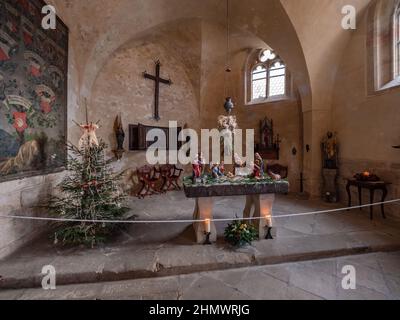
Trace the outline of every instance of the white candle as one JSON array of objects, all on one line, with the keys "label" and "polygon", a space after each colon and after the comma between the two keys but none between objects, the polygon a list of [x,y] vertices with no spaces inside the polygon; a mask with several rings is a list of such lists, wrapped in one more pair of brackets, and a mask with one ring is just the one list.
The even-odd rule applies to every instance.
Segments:
[{"label": "white candle", "polygon": [[210,219],[207,219],[205,220],[206,224],[206,233],[210,233],[211,232],[211,228]]},{"label": "white candle", "polygon": [[268,226],[272,226],[271,225],[272,218],[271,215],[267,215],[265,216],[266,222],[266,223]]}]

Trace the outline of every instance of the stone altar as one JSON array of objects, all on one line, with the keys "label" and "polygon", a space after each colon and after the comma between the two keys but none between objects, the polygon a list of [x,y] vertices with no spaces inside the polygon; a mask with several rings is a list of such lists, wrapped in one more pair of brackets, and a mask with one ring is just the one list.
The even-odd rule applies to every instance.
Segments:
[{"label": "stone altar", "polygon": [[[217,235],[215,224],[212,220],[213,218],[213,205],[215,197],[246,195],[246,202],[243,214],[243,218],[260,217],[265,217],[265,219],[255,220],[251,222],[258,228],[260,240],[266,238],[268,231],[272,233],[272,237],[275,233],[272,227],[272,209],[275,198],[275,194],[287,194],[289,190],[289,183],[286,181],[273,181],[267,180],[248,183],[226,183],[206,185],[202,184],[191,184],[193,185],[184,184],[184,189],[185,193],[188,198],[195,198],[196,202],[193,217],[194,220],[200,220],[205,221],[209,218],[211,236],[209,240],[216,243]],[[195,230],[197,243],[201,244],[206,241],[206,229],[207,227],[205,222],[197,222],[193,224]]]}]

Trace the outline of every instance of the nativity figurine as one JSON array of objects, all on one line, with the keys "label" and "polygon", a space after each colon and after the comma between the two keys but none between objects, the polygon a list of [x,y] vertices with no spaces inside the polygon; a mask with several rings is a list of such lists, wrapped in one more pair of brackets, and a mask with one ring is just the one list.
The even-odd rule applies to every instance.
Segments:
[{"label": "nativity figurine", "polygon": [[212,176],[214,179],[218,179],[220,177],[219,170],[217,162],[216,164],[212,164],[211,168],[211,172]]},{"label": "nativity figurine", "polygon": [[282,179],[282,177],[278,174],[276,174],[269,170],[268,172],[268,176],[272,178],[273,180],[278,181]]},{"label": "nativity figurine", "polygon": [[194,185],[196,183],[200,180],[203,180],[203,178],[205,167],[205,163],[204,158],[202,153],[199,153],[194,160],[192,164],[193,171],[192,175],[192,179]]},{"label": "nativity figurine", "polygon": [[225,168],[224,161],[221,161],[221,162],[218,168],[219,168],[220,175],[223,176],[225,175]]},{"label": "nativity figurine", "polygon": [[255,156],[255,160],[253,164],[253,172],[252,177],[253,177],[257,179],[262,179],[264,176],[264,163],[262,157],[261,158],[260,154],[256,153]]},{"label": "nativity figurine", "polygon": [[237,169],[245,168],[247,165],[248,164],[244,161],[242,159],[236,152],[234,155],[234,174],[237,175],[239,170]]}]

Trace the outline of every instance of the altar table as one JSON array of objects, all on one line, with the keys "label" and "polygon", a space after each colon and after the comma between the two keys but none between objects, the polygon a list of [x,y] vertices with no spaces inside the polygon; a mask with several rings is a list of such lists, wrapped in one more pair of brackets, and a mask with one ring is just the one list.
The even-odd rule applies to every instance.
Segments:
[{"label": "altar table", "polygon": [[[262,181],[247,183],[231,183],[227,182],[219,184],[203,185],[205,184],[184,184],[184,190],[187,197],[196,199],[195,209],[193,215],[193,220],[200,220],[213,219],[213,205],[216,197],[246,195],[246,202],[243,214],[243,218],[260,217],[265,217],[265,219],[252,220],[251,222],[259,231],[260,240],[266,238],[267,234],[271,232],[272,226],[272,209],[275,198],[275,194],[287,194],[289,191],[289,184],[286,180],[278,181]],[[202,222],[195,222],[193,225],[195,230],[197,243],[201,244],[206,241],[206,223]],[[215,242],[217,238],[215,223],[210,220],[210,241]],[[227,214],[231,215],[235,212],[232,212],[227,207]]]}]

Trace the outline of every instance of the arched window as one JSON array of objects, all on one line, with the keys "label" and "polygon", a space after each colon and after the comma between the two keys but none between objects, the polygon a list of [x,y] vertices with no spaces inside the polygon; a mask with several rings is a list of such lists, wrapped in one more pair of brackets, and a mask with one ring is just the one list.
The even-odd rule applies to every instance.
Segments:
[{"label": "arched window", "polygon": [[400,0],[374,0],[370,5],[368,10],[367,29],[367,84],[368,94],[373,95],[377,92],[400,86]]},{"label": "arched window", "polygon": [[280,96],[285,95],[286,91],[285,87],[286,83],[286,69],[285,65],[281,62],[277,61],[272,64],[271,65],[269,69],[269,86],[268,84],[269,91],[269,95],[270,97],[275,96]]},{"label": "arched window", "polygon": [[274,100],[287,97],[289,89],[288,84],[288,73],[284,63],[272,50],[269,49],[265,50],[259,50],[256,56],[252,55],[253,59],[252,67],[250,69],[250,84],[249,88],[250,93],[248,99],[248,103],[257,103],[268,102],[268,100]]},{"label": "arched window", "polygon": [[265,66],[263,65],[258,65],[253,69],[252,74],[252,100],[256,100],[262,98],[266,98],[267,96],[267,70]]},{"label": "arched window", "polygon": [[395,77],[400,77],[400,1],[399,1],[396,8],[395,7],[394,16],[394,26],[393,30],[394,40],[393,38],[394,44],[393,43],[394,48],[394,73]]}]

